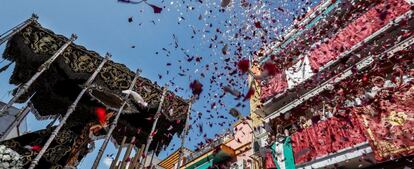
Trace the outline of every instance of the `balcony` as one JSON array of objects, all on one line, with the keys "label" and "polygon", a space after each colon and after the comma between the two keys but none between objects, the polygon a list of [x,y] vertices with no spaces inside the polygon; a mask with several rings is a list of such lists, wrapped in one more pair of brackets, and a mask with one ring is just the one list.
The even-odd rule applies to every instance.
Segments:
[{"label": "balcony", "polygon": [[[343,41],[347,50],[341,53],[331,53],[330,57],[320,63],[316,60],[323,57],[316,56],[315,52],[320,50],[313,51],[314,57],[311,51],[308,56],[318,63],[314,65],[313,69],[318,70],[319,75],[326,74],[323,76],[312,76],[302,83],[298,83],[294,90],[290,90],[285,88],[286,79],[276,77],[272,77],[275,79],[269,79],[270,83],[266,83],[261,91],[262,100],[265,101],[262,108],[255,112],[264,117],[266,122],[286,112],[295,107],[304,101],[320,93],[330,87],[329,85],[337,83],[343,77],[347,77],[352,67],[356,65],[359,70],[369,65],[372,59],[367,59],[355,58],[351,61],[347,61],[348,66],[341,66],[340,62],[347,58],[358,55],[363,56],[369,56],[373,51],[380,54],[389,50],[380,46],[384,45],[366,45],[369,44],[397,44],[401,42],[399,38],[392,38],[393,34],[400,34],[404,29],[413,30],[412,26],[404,28],[400,27],[396,24],[408,19],[410,25],[414,22],[411,16],[412,11],[408,11],[408,5],[402,1],[393,1],[393,8],[398,9],[398,11],[388,18],[386,22],[376,21],[368,25],[360,26],[361,20],[370,20],[375,14],[375,10],[373,9],[365,13],[360,17],[347,25],[338,35],[336,38],[332,38],[329,46],[334,46],[338,44],[333,40],[346,39],[344,35],[355,33],[354,28],[363,29],[367,26],[371,29],[366,29],[362,35],[352,41]],[[330,74],[334,70],[342,73],[336,74]],[[327,50],[330,51],[338,51],[336,50]],[[405,7],[400,7],[402,5]]]},{"label": "balcony", "polygon": [[371,147],[369,146],[368,142],[363,142],[343,149],[336,152],[325,155],[326,156],[318,157],[311,161],[302,163],[296,165],[296,168],[301,169],[329,168],[341,167],[352,168],[357,168],[366,167],[373,164],[372,163],[374,160]]},{"label": "balcony", "polygon": [[226,136],[221,137],[218,139],[209,144],[204,147],[199,151],[195,152],[196,153],[191,154],[184,159],[186,159],[186,163],[189,162],[190,162],[199,157],[213,150],[221,145],[226,143],[231,140],[234,139],[234,134],[232,133],[228,134],[224,135]]},{"label": "balcony", "polygon": [[211,167],[215,164],[219,163],[224,162],[235,157],[235,150],[223,144],[219,145],[213,149],[208,149],[209,151],[202,153],[204,154],[199,154],[199,156],[195,156],[182,167],[182,169],[206,169]]},{"label": "balcony", "polygon": [[357,120],[356,117],[350,117],[349,119],[333,117],[325,121],[320,122],[308,128],[303,129],[303,130],[292,135],[292,147],[295,159],[295,163],[298,168],[307,168],[312,166],[314,168],[325,167],[331,164],[337,164],[343,161],[349,160],[372,152],[372,151],[367,142],[367,139],[364,134],[362,129]]}]

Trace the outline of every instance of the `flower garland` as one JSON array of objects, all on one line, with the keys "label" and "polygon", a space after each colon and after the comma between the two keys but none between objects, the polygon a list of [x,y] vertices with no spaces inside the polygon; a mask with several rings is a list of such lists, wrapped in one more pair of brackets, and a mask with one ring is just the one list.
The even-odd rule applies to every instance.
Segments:
[{"label": "flower garland", "polygon": [[21,157],[18,153],[11,149],[6,147],[5,145],[0,145],[0,169],[18,169],[23,168]]}]

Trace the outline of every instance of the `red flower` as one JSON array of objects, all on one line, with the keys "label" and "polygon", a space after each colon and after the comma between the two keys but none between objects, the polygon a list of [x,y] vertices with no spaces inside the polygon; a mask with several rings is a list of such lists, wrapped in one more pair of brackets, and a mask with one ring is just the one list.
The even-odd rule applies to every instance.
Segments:
[{"label": "red flower", "polygon": [[195,80],[192,82],[191,82],[189,87],[191,88],[193,95],[198,95],[196,96],[200,95],[201,91],[202,93],[202,88],[203,86],[199,81]]},{"label": "red flower", "polygon": [[242,59],[244,60],[240,60],[237,65],[239,70],[244,73],[248,72],[249,71],[250,63],[248,59]]},{"label": "red flower", "polygon": [[266,71],[267,75],[272,76],[276,75],[279,71],[276,65],[270,62],[265,62],[265,65],[264,63],[263,68],[265,73]]},{"label": "red flower", "polygon": [[258,21],[254,23],[256,28],[260,29],[261,27],[262,29],[261,23]]},{"label": "red flower", "polygon": [[153,12],[156,13],[161,13],[162,10],[163,9],[157,6],[152,4],[147,4],[153,8]]},{"label": "red flower", "polygon": [[35,145],[30,148],[34,151],[35,151],[39,152],[42,148],[42,147],[38,145]]},{"label": "red flower", "polygon": [[106,123],[106,109],[102,107],[99,107],[95,109],[95,112],[97,116],[99,122],[102,124]]}]

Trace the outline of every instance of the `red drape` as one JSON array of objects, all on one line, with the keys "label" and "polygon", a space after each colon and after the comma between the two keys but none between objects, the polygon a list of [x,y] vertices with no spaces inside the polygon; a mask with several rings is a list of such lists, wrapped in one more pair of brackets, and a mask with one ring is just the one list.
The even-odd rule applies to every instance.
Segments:
[{"label": "red drape", "polygon": [[410,9],[410,5],[404,0],[386,0],[382,3],[377,5],[359,18],[347,26],[338,33],[331,39],[326,43],[320,45],[312,51],[311,51],[309,55],[310,61],[312,68],[318,70],[320,66],[321,66],[332,60],[336,59],[341,53],[349,49],[366,38],[370,35],[377,31],[386,24],[392,20],[408,11]]},{"label": "red drape", "polygon": [[291,137],[292,139],[292,147],[294,154],[295,163],[298,164],[303,163],[309,161],[314,157],[315,157],[315,151],[313,151],[314,148],[310,141],[308,133],[308,130],[311,130],[311,128],[306,128],[300,132],[292,135]]},{"label": "red drape", "polygon": [[366,138],[363,133],[359,124],[354,116],[342,118],[332,117],[325,121],[320,122],[312,127],[305,129],[292,135],[292,146],[295,158],[295,163],[298,164],[310,161],[315,158],[324,156],[337,151],[357,144],[366,141]]},{"label": "red drape", "polygon": [[262,86],[261,89],[261,93],[260,98],[263,100],[265,100],[272,96],[284,91],[288,86],[286,78],[282,71],[279,73],[273,76],[272,77],[267,84]]},{"label": "red drape", "polygon": [[359,109],[355,109],[357,115],[360,116],[359,120],[360,124],[364,126],[364,130],[367,134],[370,143],[377,161],[384,161],[389,159],[412,155],[414,154],[414,86],[411,86],[411,90],[404,90],[395,92],[391,98],[381,100],[379,105],[371,105],[371,107],[378,106],[380,111],[378,115],[373,116],[364,112],[369,112],[370,107],[366,106]]},{"label": "red drape", "polygon": [[265,161],[266,169],[276,169],[276,166],[273,159],[272,153],[270,151],[266,151],[266,156]]},{"label": "red drape", "polygon": [[331,133],[329,127],[330,122],[332,122],[332,120],[328,120],[330,121],[324,121],[317,124],[311,127],[308,131],[309,138],[314,148],[316,157],[320,157],[329,153],[332,149],[332,144]]}]

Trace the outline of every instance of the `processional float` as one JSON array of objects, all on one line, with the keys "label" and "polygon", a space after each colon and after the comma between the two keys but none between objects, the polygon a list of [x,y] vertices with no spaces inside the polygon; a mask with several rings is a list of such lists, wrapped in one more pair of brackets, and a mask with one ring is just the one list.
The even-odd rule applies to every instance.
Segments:
[{"label": "processional float", "polygon": [[[185,125],[189,102],[177,96],[165,87],[163,88],[147,79],[139,76],[139,70],[132,72],[124,65],[109,60],[109,54],[104,58],[100,57],[98,53],[88,50],[84,47],[73,43],[76,39],[76,35],[72,35],[70,39],[56,34],[40,25],[37,21],[37,16],[33,15],[32,17],[12,29],[4,36],[0,37],[0,45],[8,41],[3,58],[15,63],[15,67],[9,82],[19,86],[13,93],[13,98],[4,106],[0,110],[0,116],[7,114],[7,110],[15,103],[28,103],[11,125],[19,124],[30,110],[39,118],[48,118],[53,117],[61,122],[56,126],[50,125],[45,129],[23,135],[7,140],[2,135],[0,143],[14,150],[20,154],[25,168],[53,168],[76,167],[79,163],[91,150],[96,139],[104,138],[104,143],[100,149],[92,168],[97,168],[109,141],[121,148],[128,145],[128,152],[123,160],[117,163],[120,155],[120,150],[117,154],[111,168],[126,167],[128,162],[126,159],[134,147],[138,149],[136,154],[129,163],[129,169],[141,168],[147,159],[148,152],[157,153],[161,150],[156,147],[164,147],[168,145],[175,133],[181,133]],[[140,104],[129,98],[129,93],[123,94],[125,90],[133,91],[145,101],[146,105]],[[97,119],[97,108],[104,108],[106,117],[103,122]],[[36,146],[42,149],[30,149]],[[158,144],[151,144],[153,140]]]}]

